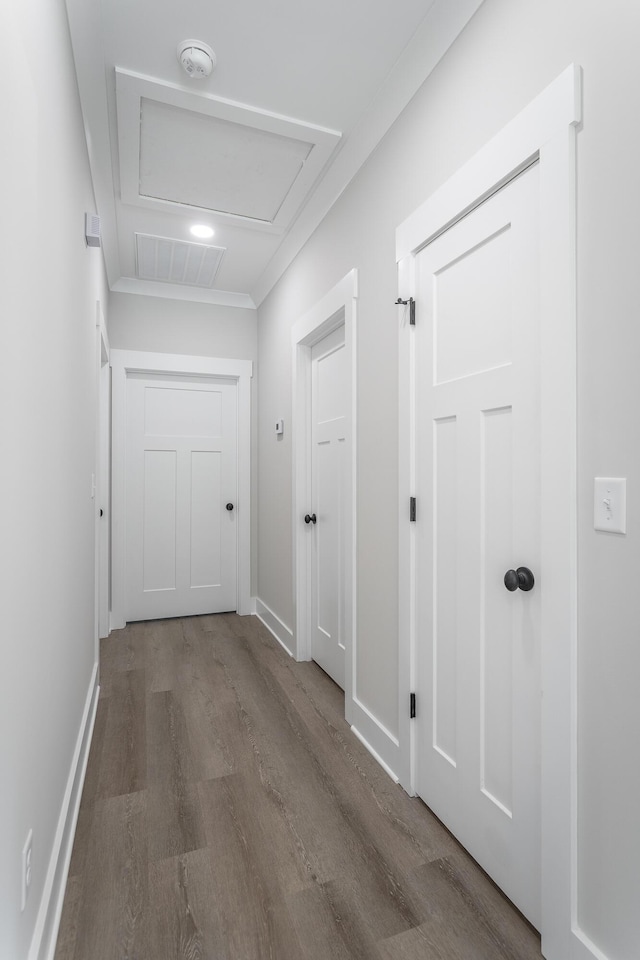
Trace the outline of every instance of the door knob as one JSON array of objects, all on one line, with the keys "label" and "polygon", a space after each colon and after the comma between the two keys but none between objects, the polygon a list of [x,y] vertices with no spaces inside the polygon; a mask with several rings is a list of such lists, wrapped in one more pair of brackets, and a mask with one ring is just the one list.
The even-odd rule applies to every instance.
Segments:
[{"label": "door knob", "polygon": [[235,508],[234,507],[233,503],[230,502],[226,504],[226,509],[227,511],[231,511]]},{"label": "door knob", "polygon": [[505,587],[512,592],[518,589],[526,592],[531,590],[535,584],[534,576],[530,569],[526,567],[518,567],[517,570],[510,569],[505,573],[504,580]]},{"label": "door knob", "polygon": [[314,513],[310,515],[306,514],[304,518],[306,524],[307,524],[311,523],[316,524],[317,521],[316,514]]}]

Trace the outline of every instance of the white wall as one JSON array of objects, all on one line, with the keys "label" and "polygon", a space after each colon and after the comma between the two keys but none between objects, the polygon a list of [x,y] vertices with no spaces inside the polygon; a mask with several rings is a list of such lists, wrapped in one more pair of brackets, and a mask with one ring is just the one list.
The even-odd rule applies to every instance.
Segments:
[{"label": "white wall", "polygon": [[237,359],[257,360],[257,314],[256,310],[112,292],[110,302],[109,333],[111,346],[119,349],[140,350]]},{"label": "white wall", "polygon": [[[0,472],[0,568],[2,632],[0,647],[0,759],[2,774],[0,829],[0,956],[12,960],[28,957],[94,664],[94,502],[90,497],[91,474],[95,470],[96,300],[106,301],[101,250],[85,248],[83,212],[95,210],[63,0],[23,0],[0,5],[0,274],[0,316],[2,320],[2,349],[0,353],[0,433],[3,445]],[[33,828],[33,881],[25,913],[20,912],[21,850],[29,829]]]},{"label": "white wall", "polygon": [[[636,50],[640,29],[640,5],[621,0],[604,5],[594,0],[487,0],[259,309],[260,408],[259,413],[259,523],[258,596],[289,626],[293,625],[291,558],[291,437],[276,445],[270,426],[276,417],[291,419],[290,325],[354,266],[359,270],[358,424],[358,610],[360,659],[357,668],[358,696],[390,731],[397,732],[397,340],[395,227],[573,61],[584,67],[584,125],[578,136],[579,668],[579,919],[581,927],[609,960],[627,960],[638,955],[640,939],[640,834],[636,817],[640,804],[640,764],[637,759],[640,724],[638,614],[633,580],[640,565],[638,534],[640,476],[637,259],[640,200],[636,172],[640,102]],[[592,483],[595,475],[628,477],[629,520],[626,538],[594,533],[592,523]]]}]

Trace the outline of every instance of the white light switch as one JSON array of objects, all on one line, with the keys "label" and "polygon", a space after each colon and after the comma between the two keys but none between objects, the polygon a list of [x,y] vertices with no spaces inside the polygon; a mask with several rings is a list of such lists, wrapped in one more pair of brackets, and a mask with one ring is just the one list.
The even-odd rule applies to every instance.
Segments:
[{"label": "white light switch", "polygon": [[594,478],[594,526],[596,530],[618,533],[626,533],[626,478]]},{"label": "white light switch", "polygon": [[275,432],[277,436],[282,436],[284,432],[284,419],[278,419],[275,423]]}]

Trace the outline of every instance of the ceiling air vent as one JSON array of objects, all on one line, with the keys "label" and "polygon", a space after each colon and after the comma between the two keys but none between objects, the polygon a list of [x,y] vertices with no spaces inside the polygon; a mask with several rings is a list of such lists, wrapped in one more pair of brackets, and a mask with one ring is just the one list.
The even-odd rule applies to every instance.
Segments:
[{"label": "ceiling air vent", "polygon": [[226,248],[135,233],[136,247],[137,275],[140,279],[211,288],[213,284]]}]

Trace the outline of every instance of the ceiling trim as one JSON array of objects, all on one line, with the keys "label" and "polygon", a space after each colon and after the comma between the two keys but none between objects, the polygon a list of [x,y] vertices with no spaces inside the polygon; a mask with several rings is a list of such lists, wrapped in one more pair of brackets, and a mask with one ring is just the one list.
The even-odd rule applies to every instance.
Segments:
[{"label": "ceiling trim", "polygon": [[140,195],[140,176],[141,102],[143,98],[209,117],[227,121],[258,130],[310,143],[311,150],[272,221],[266,221],[218,210],[210,210],[218,218],[224,218],[246,227],[281,234],[290,223],[332,155],[342,136],[340,132],[208,94],[192,92],[170,82],[161,81],[115,67],[121,196],[124,203],[151,209],[189,210],[202,215],[203,207]]},{"label": "ceiling trim", "polygon": [[259,306],[281,277],[378,144],[481,5],[484,0],[435,0],[424,19],[366,112],[343,142],[337,155],[251,291],[253,301]]},{"label": "ceiling trim", "polygon": [[247,294],[221,290],[199,288],[160,281],[148,281],[132,278],[122,277],[109,288],[114,292],[140,295],[234,307],[249,309],[255,309],[255,304],[251,296]]}]

